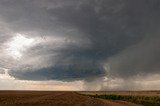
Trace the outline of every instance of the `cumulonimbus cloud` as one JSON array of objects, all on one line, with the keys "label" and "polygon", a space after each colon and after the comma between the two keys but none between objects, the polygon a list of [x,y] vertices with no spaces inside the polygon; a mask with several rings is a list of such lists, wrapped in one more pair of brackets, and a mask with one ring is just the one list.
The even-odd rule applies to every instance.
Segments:
[{"label": "cumulonimbus cloud", "polygon": [[[61,80],[65,81],[82,80],[86,80],[92,78],[96,78],[103,77],[109,74],[114,77],[125,77],[123,78],[131,77],[138,74],[145,73],[149,74],[153,72],[158,73],[160,60],[159,59],[159,32],[160,20],[159,22],[160,15],[159,11],[160,3],[158,0],[153,1],[143,0],[139,1],[117,0],[119,1],[107,0],[87,0],[89,1],[81,0],[76,1],[72,0],[64,1],[66,0],[42,1],[21,1],[17,0],[9,1],[2,0],[0,3],[0,19],[4,22],[0,24],[11,30],[10,34],[17,33],[24,33],[26,37],[31,38],[38,39],[37,42],[25,51],[23,57],[19,60],[13,60],[11,66],[6,65],[11,63],[9,61],[1,63],[2,67],[9,67],[9,74],[14,77],[19,79],[34,80]],[[9,60],[3,51],[0,56],[0,59]],[[8,41],[8,39],[15,36],[6,36],[9,38],[2,40],[5,42],[0,43],[0,47]],[[110,67],[109,73],[104,68],[106,64]],[[2,31],[0,38],[2,38],[3,33]]]}]

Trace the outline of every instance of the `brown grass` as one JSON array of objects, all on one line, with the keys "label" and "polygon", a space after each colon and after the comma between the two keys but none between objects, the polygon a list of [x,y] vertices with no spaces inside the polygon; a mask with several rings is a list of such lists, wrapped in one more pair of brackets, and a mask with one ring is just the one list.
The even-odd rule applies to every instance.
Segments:
[{"label": "brown grass", "polygon": [[83,95],[85,95],[95,98],[100,98],[104,99],[117,101],[118,100],[136,103],[139,104],[146,106],[160,106],[160,91],[93,91],[95,92],[91,91],[93,92],[88,91],[85,91],[81,92],[77,92]]},{"label": "brown grass", "polygon": [[84,94],[93,95],[97,94],[100,95],[105,95],[103,94],[108,95],[112,94],[119,95],[125,95],[140,96],[160,96],[160,91],[158,90],[154,90],[156,91],[82,91],[78,93]]},{"label": "brown grass", "polygon": [[138,106],[135,104],[123,101],[119,101],[105,100],[101,99],[93,98],[86,96],[81,95],[76,92],[61,92],[43,91],[0,91],[0,106]]}]

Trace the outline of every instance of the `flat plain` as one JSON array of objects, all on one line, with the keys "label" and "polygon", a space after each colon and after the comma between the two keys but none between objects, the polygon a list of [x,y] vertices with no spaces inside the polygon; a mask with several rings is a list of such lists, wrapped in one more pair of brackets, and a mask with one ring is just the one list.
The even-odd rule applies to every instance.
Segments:
[{"label": "flat plain", "polygon": [[[86,96],[89,94],[95,95],[96,94],[101,94],[112,93],[113,95],[113,92],[79,92],[63,91],[0,91],[0,106],[140,106],[140,105],[125,101],[121,100],[108,100],[99,98],[95,98],[90,96]],[[156,94],[155,92],[153,93],[145,92],[144,95],[148,95],[148,93],[151,97],[152,93],[155,96],[160,95],[159,93],[160,93],[158,90]],[[114,92],[116,94],[123,93],[121,92]],[[127,92],[122,92],[125,94],[127,94]],[[136,92],[135,94],[137,94]],[[139,92],[138,94],[140,94]]]},{"label": "flat plain", "polygon": [[79,92],[80,94],[89,96],[95,98],[99,98],[107,100],[121,101],[125,101],[134,103],[145,106],[160,106],[160,91],[156,90],[158,91],[103,91],[99,92],[101,91],[88,92],[90,91],[86,92],[88,91]]},{"label": "flat plain", "polygon": [[112,94],[119,95],[125,95],[140,96],[160,96],[160,90],[155,90],[147,91],[143,90],[145,91],[82,91],[78,93],[85,94],[93,95],[97,94],[101,95],[105,94],[108,95]]}]

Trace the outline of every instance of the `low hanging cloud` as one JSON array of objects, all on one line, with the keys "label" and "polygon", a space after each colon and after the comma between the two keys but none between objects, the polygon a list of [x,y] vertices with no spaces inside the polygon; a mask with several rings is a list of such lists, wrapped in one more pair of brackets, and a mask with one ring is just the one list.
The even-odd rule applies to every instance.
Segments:
[{"label": "low hanging cloud", "polygon": [[133,76],[134,75],[142,75],[155,74],[159,74],[160,64],[160,56],[159,58],[160,50],[157,48],[160,48],[160,44],[159,39],[160,39],[159,34],[158,36],[154,38],[154,37],[151,38],[149,37],[145,39],[139,44],[129,47],[131,48],[126,49],[117,55],[112,57],[109,59],[108,60],[110,68],[110,74],[115,76],[125,78],[129,78]]},{"label": "low hanging cloud", "polygon": [[5,69],[4,69],[0,67],[0,74],[4,74],[5,73]]},{"label": "low hanging cloud", "polygon": [[[160,8],[160,2],[157,0],[152,1],[146,0],[133,0],[135,1],[127,0],[119,0],[115,1],[111,0],[66,0],[48,0],[44,1],[38,0],[33,1],[31,0],[26,1],[24,0],[0,0],[0,15],[1,25],[0,29],[6,29],[0,33],[0,41],[3,39],[0,43],[0,50],[2,51],[0,55],[1,62],[0,63],[1,67],[9,69],[8,74],[18,79],[33,80],[56,80],[67,81],[84,80],[88,82],[107,76],[125,78],[129,78],[133,76],[144,74],[150,74],[155,73],[159,74],[160,65],[159,32],[160,20],[159,22],[160,14],[159,10]],[[34,39],[34,43],[28,48],[22,51],[22,56],[19,60],[12,59],[5,53],[7,47],[3,46],[16,36],[16,32],[29,39]],[[107,65],[107,71],[105,68]]]}]

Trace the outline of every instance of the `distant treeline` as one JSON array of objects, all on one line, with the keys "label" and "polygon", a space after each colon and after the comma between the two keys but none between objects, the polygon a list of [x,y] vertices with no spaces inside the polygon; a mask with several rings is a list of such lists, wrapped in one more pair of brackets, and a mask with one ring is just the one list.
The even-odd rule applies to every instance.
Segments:
[{"label": "distant treeline", "polygon": [[132,95],[134,96],[130,95],[117,95],[113,94],[105,95],[101,95],[95,94],[97,95],[87,95],[95,98],[99,98],[113,100],[120,100],[127,101],[135,103],[144,105],[145,106],[160,106],[160,97],[158,96],[136,96]]}]

